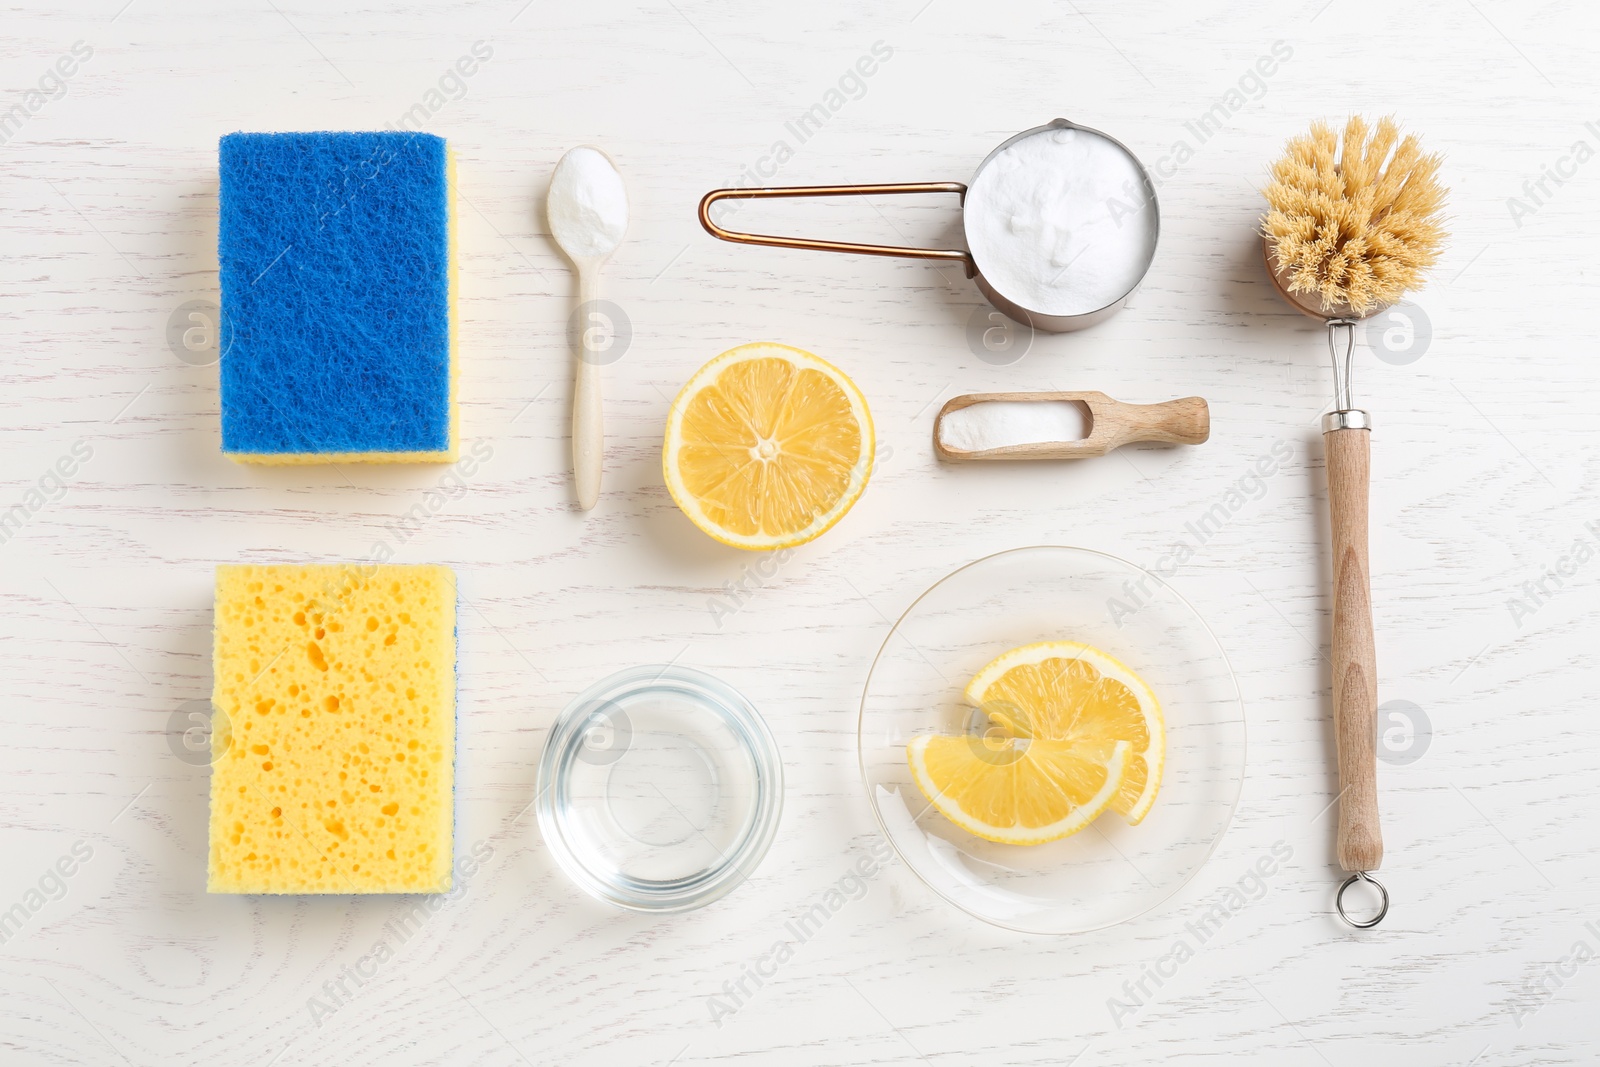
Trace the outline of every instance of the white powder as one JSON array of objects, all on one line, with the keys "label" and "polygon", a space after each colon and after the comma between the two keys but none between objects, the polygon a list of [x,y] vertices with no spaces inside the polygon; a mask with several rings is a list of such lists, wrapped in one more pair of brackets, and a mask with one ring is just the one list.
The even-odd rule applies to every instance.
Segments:
[{"label": "white powder", "polygon": [[1103,135],[1081,130],[1051,129],[1021,139],[1000,153],[977,173],[964,202],[964,224],[968,245],[980,273],[995,290],[1028,310],[1054,315],[1082,314],[1106,307],[1127,294],[1140,281],[1153,256],[1157,230],[1157,208],[1149,196],[1137,161],[1124,149]]},{"label": "white powder", "polygon": [[939,423],[939,443],[949,450],[978,451],[1021,444],[1078,441],[1088,436],[1089,418],[1085,405],[1078,401],[982,401],[944,414]]},{"label": "white powder", "polygon": [[558,164],[552,178],[547,201],[549,222],[553,236],[569,256],[608,256],[621,242],[627,227],[629,215],[626,190],[621,176],[604,153],[586,145],[570,150]]}]

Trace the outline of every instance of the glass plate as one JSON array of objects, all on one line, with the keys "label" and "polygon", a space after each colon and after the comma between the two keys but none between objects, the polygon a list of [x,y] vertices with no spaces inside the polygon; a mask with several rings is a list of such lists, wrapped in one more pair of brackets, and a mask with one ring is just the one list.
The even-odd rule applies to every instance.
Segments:
[{"label": "glass plate", "polygon": [[[1154,574],[1117,557],[1086,549],[1046,546],[1010,550],[978,560],[948,575],[919,597],[896,623],[879,651],[863,692],[858,731],[859,759],[868,796],[886,836],[909,867],[948,902],[985,921],[1025,933],[1063,934],[1096,930],[1138,917],[1174,895],[1207,861],[1231,821],[1245,772],[1246,730],[1238,685],[1222,647],[1192,606]],[[910,775],[905,746],[918,734],[982,732],[979,717],[961,696],[966,683],[989,661],[1014,647],[1046,640],[1076,640],[1098,648],[1127,664],[1148,683],[1162,705],[1167,732],[1166,764],[1159,794],[1146,820],[1134,827],[1109,810],[1086,829],[1068,838],[1036,846],[1001,845],[969,834],[933,809]]]}]

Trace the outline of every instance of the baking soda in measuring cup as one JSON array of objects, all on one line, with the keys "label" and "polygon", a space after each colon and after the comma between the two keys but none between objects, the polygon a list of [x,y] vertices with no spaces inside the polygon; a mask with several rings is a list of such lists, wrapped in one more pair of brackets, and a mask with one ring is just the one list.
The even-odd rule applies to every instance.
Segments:
[{"label": "baking soda in measuring cup", "polygon": [[[700,222],[713,237],[739,243],[959,263],[996,308],[1015,320],[1049,332],[1065,332],[1095,324],[1124,307],[1153,260],[1159,233],[1159,210],[1152,181],[1135,156],[1119,142],[1095,130],[1059,118],[1008,139],[985,158],[970,183],[934,182],[712,190],[700,200]],[[967,249],[930,249],[731,231],[712,220],[711,208],[720,201],[735,199],[933,193],[962,195]]]},{"label": "baking soda in measuring cup", "polygon": [[1019,306],[1048,315],[1076,316],[1096,311],[1120,301],[1138,285],[1153,257],[1159,225],[1154,200],[1142,195],[1148,182],[1138,161],[1122,145],[1095,131],[1079,128],[1045,128],[1017,138],[996,152],[979,170],[968,189],[962,213],[968,246],[990,287]]}]

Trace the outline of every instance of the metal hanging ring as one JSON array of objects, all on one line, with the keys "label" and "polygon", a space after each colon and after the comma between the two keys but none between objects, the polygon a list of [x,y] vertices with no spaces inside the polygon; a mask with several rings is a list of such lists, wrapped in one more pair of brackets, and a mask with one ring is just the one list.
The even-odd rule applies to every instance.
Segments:
[{"label": "metal hanging ring", "polygon": [[[1389,909],[1390,899],[1387,890],[1382,884],[1364,871],[1358,871],[1348,877],[1340,886],[1336,895],[1336,907],[1342,920],[1355,929],[1369,929],[1378,925],[1385,917]],[[1359,881],[1368,883],[1377,889],[1381,896],[1381,906],[1376,915],[1369,919],[1363,920],[1352,919],[1345,909],[1344,898],[1348,889]]]}]

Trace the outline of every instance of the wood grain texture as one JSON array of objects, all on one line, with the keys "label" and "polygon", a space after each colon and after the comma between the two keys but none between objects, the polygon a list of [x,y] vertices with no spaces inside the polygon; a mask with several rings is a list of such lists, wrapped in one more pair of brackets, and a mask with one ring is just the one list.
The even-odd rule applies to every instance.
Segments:
[{"label": "wood grain texture", "polygon": [[1377,660],[1372,616],[1368,530],[1371,432],[1365,429],[1339,429],[1323,434],[1328,480],[1331,555],[1333,568],[1332,603],[1331,675],[1339,780],[1337,857],[1345,871],[1372,871],[1381,866],[1383,854],[1377,787]]},{"label": "wood grain texture", "polygon": [[[1587,300],[1600,242],[1600,158],[1574,164],[1600,96],[1594,5],[1429,2],[879,3],[748,4],[725,0],[320,4],[115,0],[8,8],[0,44],[1,116],[82,40],[94,54],[0,143],[0,511],[41,496],[0,543],[1,916],[81,841],[92,853],[0,947],[0,1064],[296,1067],[981,1064],[1543,1067],[1592,1063],[1600,963],[1571,961],[1600,918],[1600,641],[1600,364]],[[1012,936],[954,913],[896,860],[883,866],[771,975],[754,971],[794,918],[834,891],[877,834],[859,779],[854,733],[862,683],[894,617],[950,570],[1002,548],[1080,544],[1156,568],[1206,619],[1231,657],[1247,707],[1250,764],[1235,820],[1205,870],[1166,906],[1125,926],[1064,940]],[[207,769],[182,759],[189,703],[209,693],[211,569],[219,562],[359,561],[383,543],[403,562],[449,563],[461,584],[458,840],[494,848],[468,890],[374,966],[373,947],[413,900],[217,899],[204,894]],[[182,304],[216,299],[216,138],[234,130],[379,129],[432,99],[431,129],[457,148],[460,221],[463,468],[243,468],[218,454],[217,370],[167,333]],[[1407,324],[1385,318],[1358,338],[1357,399],[1376,419],[1369,518],[1388,884],[1396,903],[1383,927],[1357,934],[1338,922],[1326,480],[1318,418],[1332,396],[1324,330],[1277,298],[1255,236],[1266,166],[1312,117],[1394,113],[1446,154],[1452,241]],[[1059,114],[1109,132],[1137,152],[1160,182],[1161,247],[1133,304],[1093,330],[1036,337],[1009,363],[967,341],[991,309],[958,267],[731,245],[704,234],[694,208],[787,145],[776,184],[965,180],[996,143]],[[708,909],[664,920],[614,912],[586,899],[554,868],[526,809],[546,729],[570,698],[619,666],[673,660],[713,672],[746,694],[771,724],[785,761],[785,812],[771,852],[746,885]],[[717,352],[754,339],[794,343],[844,367],[870,400],[881,451],[871,486],[840,526],[773,566],[713,543],[681,517],[661,484],[659,446],[670,397]],[[569,433],[575,281],[539,210],[555,161],[581,142],[606,148],[634,193],[629,236],[607,267],[607,292],[633,319],[633,346],[607,369],[605,491],[591,513],[573,505]],[[935,411],[960,392],[1076,389],[1134,398],[1205,396],[1213,434],[1199,449],[1137,446],[1073,464],[940,464],[927,443]],[[951,249],[961,243],[953,196],[739,205],[739,228]],[[493,52],[458,89],[439,80],[480,40]],[[841,105],[802,142],[787,124],[829,101]],[[839,82],[879,42],[893,53],[860,81]],[[338,1010],[314,1020],[309,1002],[343,981]],[[735,1014],[712,1010],[743,982]]]},{"label": "wood grain texture", "polygon": [[[1135,443],[1200,444],[1209,438],[1209,410],[1204,398],[1190,397],[1153,404],[1132,404],[1119,401],[1097,391],[1022,392],[965,394],[947,401],[936,416],[933,431],[933,446],[939,458],[951,461],[1077,459],[1101,456],[1116,448]],[[1076,402],[1087,411],[1089,432],[1082,440],[1034,442],[972,450],[948,446],[942,439],[940,424],[948,414],[983,402]]]}]

